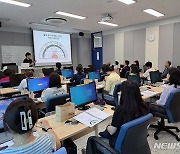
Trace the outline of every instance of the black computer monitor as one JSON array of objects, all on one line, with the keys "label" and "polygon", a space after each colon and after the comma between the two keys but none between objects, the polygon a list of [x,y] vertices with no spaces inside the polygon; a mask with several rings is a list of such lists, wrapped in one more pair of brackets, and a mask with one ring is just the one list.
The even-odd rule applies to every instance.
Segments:
[{"label": "black computer monitor", "polygon": [[9,104],[16,99],[21,98],[26,98],[29,96],[27,95],[18,95],[20,96],[16,96],[8,98],[4,98],[0,100],[0,132],[3,132],[4,130],[3,118],[3,114],[4,114]]},{"label": "black computer monitor", "polygon": [[162,81],[159,71],[153,71],[149,73],[151,74],[150,75],[151,83],[162,82]]},{"label": "black computer monitor", "polygon": [[23,74],[11,74],[10,77],[10,85],[11,87],[18,86],[19,86],[22,80],[26,78],[27,77]]},{"label": "black computer monitor", "polygon": [[54,73],[54,68],[42,68],[42,73],[43,71],[44,76],[49,76],[53,71]]},{"label": "black computer monitor", "polygon": [[101,79],[100,72],[89,72],[88,75],[89,79],[90,79],[94,81],[96,80],[94,79],[98,79],[99,82]]},{"label": "black computer monitor", "polygon": [[28,90],[30,92],[37,92],[42,91],[47,88],[49,87],[49,77],[45,77],[41,78],[30,78],[27,80]]},{"label": "black computer monitor", "polygon": [[74,71],[70,69],[66,69],[61,71],[62,72],[62,76],[68,79],[69,78],[73,77],[74,73]]},{"label": "black computer monitor", "polygon": [[12,66],[12,65],[16,66],[16,63],[2,63],[1,66],[2,70],[4,66]]},{"label": "black computer monitor", "polygon": [[89,108],[89,106],[84,106],[86,105],[97,100],[97,96],[95,83],[93,82],[88,84],[87,84],[74,87],[70,88],[70,94],[71,102],[75,104],[75,108],[76,107],[80,109],[84,110]]}]

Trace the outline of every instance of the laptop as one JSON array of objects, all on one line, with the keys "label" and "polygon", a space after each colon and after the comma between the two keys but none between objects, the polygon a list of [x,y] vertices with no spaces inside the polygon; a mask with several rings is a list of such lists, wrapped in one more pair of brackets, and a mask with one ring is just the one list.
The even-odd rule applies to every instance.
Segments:
[{"label": "laptop", "polygon": [[27,95],[19,95],[17,96],[10,97],[8,98],[4,98],[0,99],[0,110],[1,108],[0,113],[0,144],[2,144],[13,139],[13,135],[10,133],[6,131],[5,132],[3,120],[3,115],[5,112],[9,104],[16,99],[21,98],[26,98],[29,96]]},{"label": "laptop", "polygon": [[29,63],[21,63],[21,67],[25,67],[23,68],[29,67]]}]

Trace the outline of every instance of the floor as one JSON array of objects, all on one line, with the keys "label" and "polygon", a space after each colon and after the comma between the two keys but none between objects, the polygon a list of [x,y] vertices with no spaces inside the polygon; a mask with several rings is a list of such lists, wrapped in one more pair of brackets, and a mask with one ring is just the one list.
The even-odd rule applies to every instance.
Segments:
[{"label": "floor", "polygon": [[[180,152],[180,142],[179,142],[175,139],[176,138],[170,135],[165,132],[161,132],[159,135],[159,140],[155,140],[153,136],[153,133],[156,131],[152,128],[149,128],[149,134],[148,141],[151,149],[151,153],[154,154],[179,154]],[[92,133],[89,134],[80,138],[80,139],[75,140],[75,142],[78,148],[78,154],[81,154],[81,149],[85,148],[87,141],[87,140],[89,136],[93,136],[95,135],[93,131]],[[176,144],[176,148],[178,149],[166,149],[166,150],[154,148],[155,142],[156,144],[159,143],[169,143],[174,145]],[[98,128],[99,130],[99,132],[104,130],[109,123],[111,122],[111,119],[108,119],[106,120],[100,124]],[[174,125],[180,128],[180,123],[176,124]],[[155,122],[159,119],[155,119],[154,118],[153,123],[157,123]],[[177,144],[177,143],[179,143],[179,147]]]}]

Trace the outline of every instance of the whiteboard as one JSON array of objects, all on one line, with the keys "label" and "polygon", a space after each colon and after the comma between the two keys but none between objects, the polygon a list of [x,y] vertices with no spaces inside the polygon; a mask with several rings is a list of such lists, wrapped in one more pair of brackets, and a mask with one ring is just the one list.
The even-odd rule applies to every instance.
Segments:
[{"label": "whiteboard", "polygon": [[3,45],[1,46],[2,56],[2,63],[13,63],[11,62],[18,64],[16,65],[21,65],[21,64],[25,58],[25,54],[26,52],[30,52],[32,56],[32,60],[33,58],[33,47],[31,46],[7,46]]}]

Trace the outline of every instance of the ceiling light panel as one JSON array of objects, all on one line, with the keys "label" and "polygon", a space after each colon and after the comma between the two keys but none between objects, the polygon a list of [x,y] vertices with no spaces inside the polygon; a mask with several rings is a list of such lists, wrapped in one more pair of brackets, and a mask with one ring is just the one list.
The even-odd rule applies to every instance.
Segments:
[{"label": "ceiling light panel", "polygon": [[56,14],[69,17],[79,19],[83,20],[81,19],[86,19],[86,17],[81,16],[69,13],[60,11],[58,11],[54,13]]},{"label": "ceiling light panel", "polygon": [[106,22],[101,21],[97,23],[110,26],[116,27],[119,26],[117,24]]},{"label": "ceiling light panel", "polygon": [[137,2],[134,0],[117,0],[128,5],[135,3]]},{"label": "ceiling light panel", "polygon": [[142,11],[144,11],[144,12],[157,17],[161,17],[165,15],[153,9],[146,9]]},{"label": "ceiling light panel", "polygon": [[11,4],[24,7],[30,7],[32,5],[30,4],[21,2],[13,0],[0,0],[0,2]]}]

